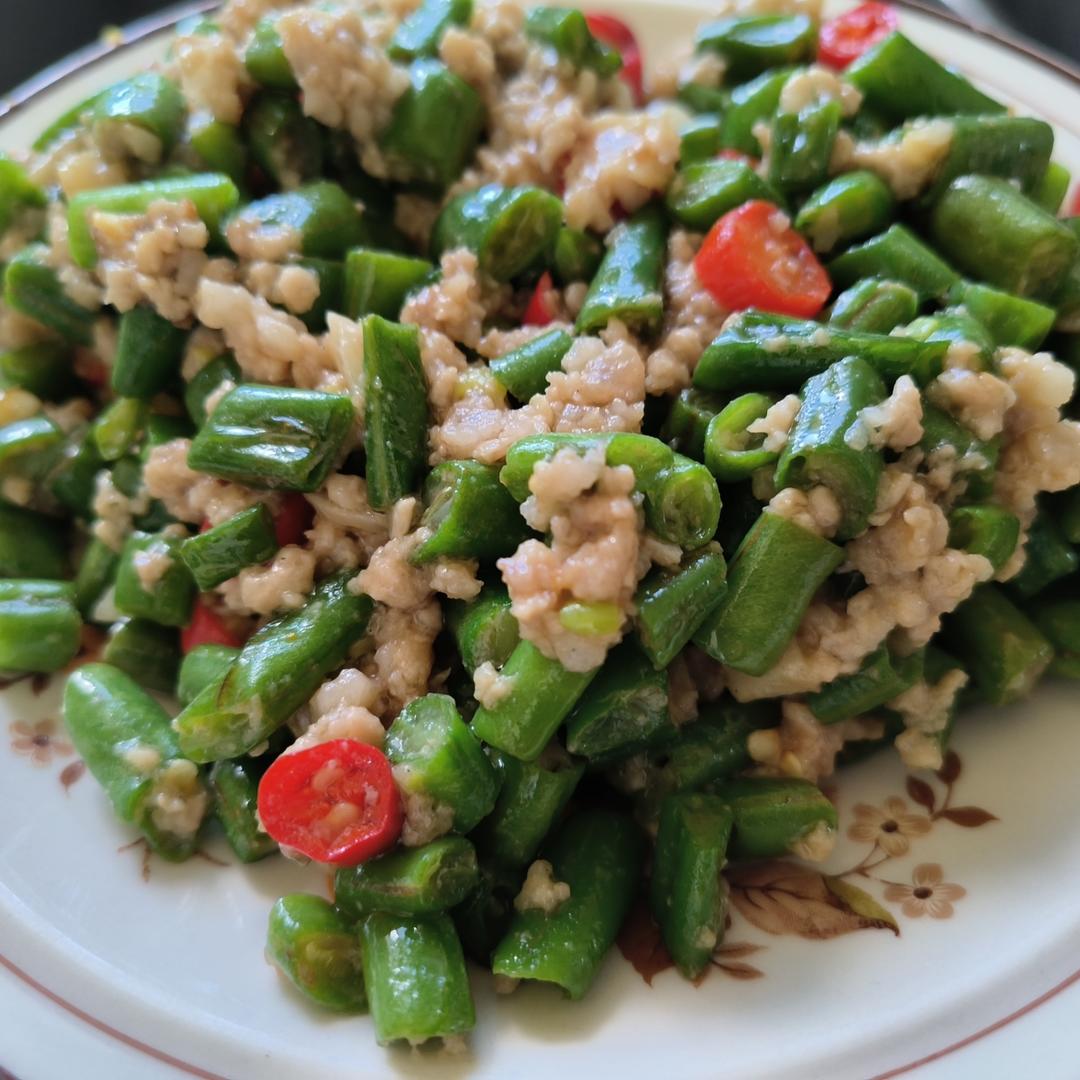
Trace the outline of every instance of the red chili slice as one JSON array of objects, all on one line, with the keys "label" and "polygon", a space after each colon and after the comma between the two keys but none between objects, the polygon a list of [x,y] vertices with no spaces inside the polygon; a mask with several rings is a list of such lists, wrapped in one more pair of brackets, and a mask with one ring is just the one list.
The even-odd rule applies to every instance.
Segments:
[{"label": "red chili slice", "polygon": [[891,5],[873,0],[867,2],[823,24],[819,33],[819,59],[833,68],[844,69],[899,27],[899,18],[897,12]]},{"label": "red chili slice", "polygon": [[1073,193],[1072,199],[1071,199],[1069,212],[1070,216],[1080,216],[1080,186],[1077,186]]},{"label": "red chili slice", "polygon": [[298,544],[303,540],[304,534],[311,525],[314,514],[312,506],[303,495],[297,492],[289,492],[284,495],[279,510],[274,518],[275,533],[278,544],[282,547],[292,544]]},{"label": "red chili slice", "polygon": [[181,630],[181,649],[186,654],[200,645],[211,644],[239,647],[242,643],[229,629],[222,619],[201,599],[196,602],[190,623]]},{"label": "red chili slice", "polygon": [[394,845],[402,831],[403,815],[400,796],[388,760],[378,749],[354,739],[337,739],[279,757],[264,774],[258,789],[258,814],[264,828],[283,847],[291,848],[317,862],[338,865],[357,865],[386,851]]},{"label": "red chili slice", "polygon": [[618,17],[604,13],[586,13],[587,24],[594,37],[618,50],[622,57],[623,65],[619,73],[632,89],[635,103],[639,105],[644,101],[642,54],[635,35],[629,26]]},{"label": "red chili slice", "polygon": [[527,326],[545,326],[553,322],[555,314],[550,305],[549,294],[554,289],[554,284],[551,274],[545,271],[539,279],[526,308],[523,319],[523,324]]},{"label": "red chili slice", "polygon": [[711,229],[695,258],[695,269],[700,282],[724,308],[734,311],[755,307],[771,312],[812,319],[822,310],[831,292],[831,282],[825,270],[801,235],[792,229],[786,215],[773,204],[762,200],[753,200],[725,215]]}]

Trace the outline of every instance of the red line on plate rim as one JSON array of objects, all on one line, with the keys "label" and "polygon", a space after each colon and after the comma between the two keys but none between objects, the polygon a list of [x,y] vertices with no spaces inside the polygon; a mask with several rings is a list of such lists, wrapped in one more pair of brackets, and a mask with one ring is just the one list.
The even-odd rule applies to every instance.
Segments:
[{"label": "red line on plate rim", "polygon": [[[43,74],[22,84],[0,100],[0,120],[5,119],[68,77],[94,66],[120,49],[168,30],[184,18],[217,6],[211,1],[188,5],[182,14],[174,12],[141,20],[125,28],[123,40],[114,46],[103,43],[89,46],[46,70]],[[152,1058],[202,1080],[229,1080],[222,1076],[186,1062],[137,1039],[96,1018],[47,988],[0,953],[0,964],[28,986],[71,1014],[102,1033]],[[896,5],[966,30],[1045,66],[1080,86],[1080,71],[1055,55],[1049,54],[1034,46],[971,23],[952,12],[938,10],[915,0],[892,0]],[[874,1076],[871,1080],[889,1080],[941,1059],[974,1043],[1020,1019],[1080,981],[1079,969],[1035,999],[985,1027],[931,1054]],[[0,1066],[0,1077],[11,1076]]]},{"label": "red line on plate rim", "polygon": [[104,1034],[139,1052],[201,1080],[228,1080],[220,1074],[212,1072],[186,1062],[137,1039],[98,1019],[49,989],[0,953],[0,964],[24,983],[69,1013]]}]

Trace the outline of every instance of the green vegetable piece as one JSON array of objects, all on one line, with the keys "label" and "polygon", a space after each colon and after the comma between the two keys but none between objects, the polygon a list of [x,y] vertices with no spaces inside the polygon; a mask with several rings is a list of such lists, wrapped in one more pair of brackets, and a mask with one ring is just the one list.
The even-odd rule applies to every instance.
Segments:
[{"label": "green vegetable piece", "polygon": [[817,719],[824,724],[833,724],[865,714],[887,703],[912,687],[922,675],[923,657],[919,652],[903,658],[892,656],[883,645],[868,655],[857,672],[837,678],[807,698],[807,703]]},{"label": "green vegetable piece", "polygon": [[[178,627],[188,624],[195,593],[195,584],[179,553],[181,541],[174,535],[167,531],[154,534],[135,532],[126,540],[117,570],[115,589],[115,605],[122,614],[145,619],[165,626]],[[147,565],[153,566],[156,579],[148,589],[138,568]]]},{"label": "green vegetable piece", "polygon": [[244,111],[243,128],[253,162],[280,188],[294,189],[320,178],[324,168],[324,144],[322,130],[316,122],[305,115],[295,94],[266,91],[258,94]]},{"label": "green vegetable piece", "polygon": [[684,124],[680,132],[680,165],[682,170],[691,165],[709,161],[715,158],[721,147],[721,114],[712,112],[701,112]]},{"label": "green vegetable piece", "polygon": [[0,352],[0,378],[5,384],[26,390],[38,397],[50,401],[63,401],[74,393],[77,384],[72,364],[72,353],[66,344],[51,342],[40,342]]},{"label": "green vegetable piece", "polygon": [[585,16],[580,10],[557,7],[540,6],[530,9],[527,14],[524,28],[526,36],[553,48],[560,59],[567,61],[576,68],[593,70],[601,79],[615,75],[622,68],[622,58],[617,50],[595,37],[589,27]]},{"label": "green vegetable piece", "polygon": [[811,844],[818,833],[835,834],[838,822],[836,809],[816,785],[804,780],[763,778],[730,779],[715,791],[730,807],[734,816],[734,826],[729,851],[734,858],[772,858],[790,854],[799,854],[804,845]]},{"label": "green vegetable piece", "polygon": [[816,188],[828,178],[832,156],[843,117],[842,106],[833,96],[822,96],[808,102],[796,112],[786,110],[782,94],[781,105],[773,120],[769,160],[769,180],[779,190],[792,193],[803,193]]},{"label": "green vegetable piece", "polygon": [[1043,174],[1032,187],[1029,194],[1038,205],[1051,214],[1058,215],[1063,205],[1072,182],[1072,175],[1069,169],[1059,162],[1049,161]]},{"label": "green vegetable piece", "polygon": [[0,237],[20,218],[24,211],[44,208],[47,201],[44,191],[29,179],[24,167],[4,153],[0,151]]},{"label": "green vegetable piece", "polygon": [[890,382],[907,373],[923,386],[941,373],[948,346],[942,342],[925,343],[909,338],[829,327],[813,322],[748,310],[724,330],[703,353],[694,372],[694,387],[715,392],[738,390],[793,390],[846,357],[857,356]]},{"label": "green vegetable piece", "polygon": [[749,434],[748,427],[756,421],[764,417],[777,399],[764,394],[748,393],[733,399],[710,421],[705,438],[704,452],[705,464],[720,483],[733,483],[748,479],[757,469],[774,466],[779,456],[778,452],[763,449],[764,435]]},{"label": "green vegetable piece", "polygon": [[209,685],[175,718],[175,729],[187,755],[201,763],[240,756],[269,737],[314,693],[327,675],[342,666],[350,649],[364,634],[374,605],[368,596],[348,590],[348,573],[323,580],[302,608],[266,624],[249,639],[219,685]]},{"label": "green vegetable piece", "polygon": [[939,199],[930,215],[929,234],[942,253],[964,272],[1019,296],[1047,299],[1053,296],[1080,251],[1080,241],[1071,230],[1014,188],[1008,181],[984,176],[965,176],[953,181]]},{"label": "green vegetable piece", "polygon": [[635,622],[641,646],[659,671],[667,668],[722,599],[726,590],[726,563],[717,545],[710,545],[700,550],[687,555],[677,570],[656,569],[642,582],[634,601],[637,613]]},{"label": "green vegetable piece", "polygon": [[[692,80],[681,81],[676,93],[676,100],[694,113],[713,117],[718,120],[724,115],[730,105],[731,97],[728,91],[720,87],[704,85]],[[716,147],[721,148],[722,143]]]},{"label": "green vegetable piece", "polygon": [[366,471],[369,501],[374,508],[384,509],[419,488],[427,458],[428,415],[427,386],[420,355],[419,336],[416,327],[392,323],[375,314],[363,319],[364,446],[367,457]]},{"label": "green vegetable piece", "polygon": [[[95,140],[99,145],[116,150],[120,149],[149,164],[155,164],[165,159],[177,141],[182,130],[186,109],[183,95],[177,83],[155,71],[144,71],[109,87],[95,101],[90,114]],[[137,140],[125,130],[131,127],[140,129],[156,141]]]},{"label": "green vegetable piece", "polygon": [[697,162],[680,168],[668,188],[665,201],[668,210],[679,223],[690,229],[706,233],[718,219],[754,198],[782,204],[783,198],[745,160],[715,159]]},{"label": "green vegetable piece", "polygon": [[983,556],[989,560],[995,572],[1001,569],[1013,554],[1019,541],[1021,528],[1019,519],[1012,513],[999,506],[987,504],[954,508],[949,515],[949,546]]},{"label": "green vegetable piece", "polygon": [[237,574],[246,567],[264,562],[273,557],[279,547],[276,536],[273,518],[267,506],[261,503],[242,510],[231,518],[207,530],[186,539],[179,546],[179,553],[200,591],[208,591]]},{"label": "green vegetable piece", "polygon": [[441,463],[434,468],[426,480],[424,496],[425,509],[419,526],[430,532],[410,554],[410,563],[422,565],[441,557],[471,559],[488,562],[512,553],[528,533],[516,501],[500,482],[498,468],[473,461],[460,460]]},{"label": "green vegetable piece", "polygon": [[570,897],[552,911],[532,906],[515,912],[509,930],[494,952],[492,967],[494,974],[553,983],[563,988],[571,999],[578,1000],[587,992],[630,907],[638,881],[643,855],[643,843],[637,827],[628,817],[606,810],[580,812],[565,824],[543,854],[551,864],[554,880],[568,884]]},{"label": "green vegetable piece", "polygon": [[97,417],[90,428],[101,460],[108,462],[116,461],[130,452],[142,436],[147,416],[147,403],[137,398],[123,398],[118,398]]},{"label": "green vegetable piece", "polygon": [[489,363],[490,370],[511,395],[520,402],[528,402],[533,395],[544,393],[547,387],[547,377],[549,373],[561,370],[561,363],[573,344],[573,339],[565,331],[556,329],[540,335]]},{"label": "green vegetable piece", "polygon": [[212,359],[197,372],[186,385],[184,393],[184,403],[190,417],[197,427],[201,427],[205,424],[207,417],[205,402],[227,380],[235,384],[241,381],[241,374],[239,366],[231,354],[226,353]]},{"label": "green vegetable piece", "polygon": [[80,518],[89,519],[93,516],[92,508],[97,474],[105,464],[98,451],[91,428],[77,429],[70,435],[65,445],[61,459],[48,483],[50,492],[64,508]]},{"label": "green vegetable piece", "polygon": [[918,318],[902,330],[903,336],[926,342],[945,342],[949,345],[976,346],[977,353],[971,357],[974,366],[977,359],[977,370],[988,370],[992,369],[995,341],[985,328],[963,308],[946,310]]},{"label": "green vegetable piece", "polygon": [[605,328],[611,319],[620,319],[632,332],[645,336],[652,336],[659,332],[663,317],[662,273],[666,256],[666,226],[662,209],[655,203],[647,206],[608,234],[606,255],[592,282],[576,322],[576,332],[584,334],[596,333]]},{"label": "green vegetable piece", "polygon": [[219,121],[208,110],[190,114],[187,125],[186,138],[192,156],[202,169],[224,174],[239,186],[245,184],[248,168],[248,150],[239,126]]},{"label": "green vegetable piece", "polygon": [[68,545],[66,531],[59,521],[33,511],[0,502],[0,578],[29,578],[62,579],[68,576]]},{"label": "green vegetable piece", "polygon": [[532,643],[522,640],[514,649],[500,674],[509,686],[507,694],[492,708],[480,707],[473,720],[472,727],[477,738],[524,761],[535,761],[599,670],[571,673],[557,661],[546,658]]},{"label": "green vegetable piece", "polygon": [[432,256],[437,259],[445,252],[464,246],[475,252],[482,270],[497,281],[509,281],[539,262],[545,264],[550,261],[557,235],[562,225],[563,208],[560,199],[535,186],[505,187],[499,184],[490,184],[455,197],[444,209],[435,223],[431,240]]},{"label": "green vegetable piece", "polygon": [[943,66],[899,32],[894,32],[865,53],[846,70],[846,78],[864,94],[864,105],[893,122],[899,122],[910,117],[956,114],[992,114],[1005,112],[1005,107],[976,89],[962,76]]},{"label": "green vegetable piece", "polygon": [[72,197],[68,204],[69,247],[74,263],[86,269],[93,268],[98,258],[90,224],[90,212],[97,211],[114,214],[143,214],[152,203],[161,200],[172,202],[190,201],[213,237],[220,236],[222,220],[239,204],[239,193],[235,184],[228,176],[216,172],[167,177],[114,187],[84,191]]},{"label": "green vegetable piece", "polygon": [[417,60],[410,68],[410,87],[397,101],[389,124],[381,135],[381,144],[395,179],[418,182],[443,190],[459,177],[473,155],[484,125],[485,111],[480,97],[470,86],[440,63],[433,60]]},{"label": "green vegetable piece", "polygon": [[960,461],[966,459],[969,466],[977,466],[977,458],[982,458],[986,465],[981,468],[970,467],[967,473],[967,498],[977,501],[989,499],[992,494],[993,478],[1000,447],[1000,440],[981,441],[968,429],[942,410],[924,401],[922,421],[924,434],[918,445],[927,457],[943,453],[954,460]]},{"label": "green vegetable piece", "polygon": [[177,375],[187,334],[148,306],[137,306],[122,314],[119,321],[116,351],[110,377],[111,387],[119,395],[129,398],[149,399],[167,387]]},{"label": "green vegetable piece", "polygon": [[852,355],[807,381],[802,394],[802,405],[776,469],[776,484],[779,489],[790,486],[808,488],[821,484],[828,487],[840,503],[843,516],[836,534],[841,539],[849,539],[864,530],[875,507],[878,485],[884,466],[882,452],[872,447],[860,416],[862,409],[879,404],[887,395],[883,381],[871,365]]},{"label": "green vegetable piece", "polygon": [[364,975],[376,1037],[381,1046],[403,1038],[415,1045],[435,1036],[445,1038],[466,1033],[475,1026],[475,1013],[463,952],[452,922],[447,915],[405,916],[377,913],[367,916],[360,925]]},{"label": "green vegetable piece", "polygon": [[727,903],[721,875],[734,819],[732,811],[717,795],[687,794],[667,797],[661,808],[651,883],[651,907],[660,925],[665,945],[682,974],[691,980],[702,974],[723,934]]},{"label": "green vegetable piece", "polygon": [[715,479],[705,465],[675,453],[673,464],[656,478],[655,483],[645,490],[645,504],[646,518],[650,528],[659,536],[687,550],[696,549],[711,541],[717,530],[722,503]]},{"label": "green vegetable piece", "polygon": [[660,436],[676,451],[696,460],[703,460],[706,435],[709,423],[721,410],[726,403],[723,397],[692,387],[683,390],[672,400],[669,412]]},{"label": "green vegetable piece", "polygon": [[813,193],[800,210],[795,219],[795,228],[806,236],[817,253],[828,254],[839,247],[875,234],[888,227],[896,213],[896,201],[888,185],[871,171],[860,170],[838,175]]},{"label": "green vegetable piece", "polygon": [[74,588],[70,583],[41,579],[0,579],[0,670],[8,675],[30,673],[50,673],[61,669],[74,659],[80,649],[81,618],[75,604]]},{"label": "green vegetable piece", "polygon": [[1040,631],[1051,643],[1055,651],[1055,656],[1048,669],[1051,674],[1073,679],[1080,678],[1080,601],[1072,599],[1055,599],[1040,598],[1032,607],[1031,616]]},{"label": "green vegetable piece", "polygon": [[570,753],[586,758],[592,765],[604,764],[630,756],[670,738],[676,730],[668,714],[668,681],[666,672],[655,670],[650,658],[631,637],[611,651],[599,673],[582,695],[567,721],[566,744]]},{"label": "green vegetable piece", "polygon": [[763,675],[778,661],[795,632],[815,592],[843,560],[843,549],[778,515],[763,513],[740,546],[729,568],[727,592],[694,637],[695,643],[715,659],[749,675]]},{"label": "green vegetable piece", "polygon": [[392,252],[360,247],[347,252],[345,263],[345,289],[344,312],[349,318],[356,319],[373,313],[391,321],[398,317],[408,293],[422,283],[435,268],[429,261]]},{"label": "green vegetable piece", "polygon": [[234,661],[240,654],[240,648],[224,645],[207,644],[197,646],[185,655],[180,665],[174,694],[183,706],[189,705],[207,686],[220,684]]},{"label": "green vegetable piece", "polygon": [[123,672],[107,664],[93,663],[75,669],[64,687],[63,720],[77,752],[110,799],[119,818],[141,830],[154,852],[171,861],[182,861],[195,851],[198,830],[208,805],[207,793],[196,767],[181,755],[168,715],[154,699]]},{"label": "green vegetable piece", "polygon": [[490,663],[498,669],[505,664],[520,639],[517,621],[511,612],[511,603],[507,590],[502,585],[486,585],[473,601],[451,601],[447,608],[447,622],[466,670],[471,674],[484,663]]},{"label": "green vegetable piece", "polygon": [[498,792],[497,778],[478,741],[462,720],[450,696],[429,694],[410,703],[396,718],[387,735],[386,755],[399,772],[398,782],[406,793],[426,796],[438,804],[452,808],[454,829],[465,834],[492,811]]},{"label": "green vegetable piece", "polygon": [[767,71],[751,81],[737,87],[732,91],[730,106],[724,114],[722,125],[722,144],[724,148],[736,150],[760,159],[764,150],[752,130],[760,122],[770,120],[778,106],[783,87],[792,73],[792,68],[782,68],[775,71]]},{"label": "green vegetable piece", "polygon": [[[1061,283],[1053,295],[1053,304],[1058,310],[1056,324],[1058,330],[1069,334],[1080,332],[1080,257],[1074,260]],[[1080,216],[1067,219],[1063,224],[1076,238],[1080,239]]]},{"label": "green vegetable piece", "polygon": [[284,52],[283,43],[273,15],[262,17],[256,24],[243,55],[244,63],[248,73],[257,85],[267,89],[289,91],[297,89],[297,81]]},{"label": "green vegetable piece", "polygon": [[90,539],[82,554],[74,584],[76,607],[84,618],[89,618],[92,611],[105,592],[112,584],[119,561],[119,555],[100,539],[95,537]]},{"label": "green vegetable piece", "polygon": [[99,313],[97,308],[91,309],[84,307],[68,296],[61,283],[56,270],[48,264],[48,249],[44,244],[32,243],[10,258],[3,272],[3,300],[9,308],[41,324],[71,344],[90,345],[92,336],[91,328]]},{"label": "green vegetable piece", "polygon": [[727,75],[734,80],[750,79],[769,69],[810,59],[814,55],[817,39],[817,23],[805,15],[748,15],[725,18],[702,25],[695,36],[696,50],[717,52],[727,63]]},{"label": "green vegetable piece", "polygon": [[215,814],[222,827],[229,845],[240,861],[247,864],[258,861],[278,851],[278,844],[261,828],[257,814],[258,783],[270,762],[271,754],[265,754],[258,758],[244,758],[215,762],[209,773],[209,785],[213,796]]},{"label": "green vegetable piece", "polygon": [[273,194],[247,205],[235,214],[229,224],[242,225],[246,237],[253,238],[261,234],[276,235],[285,232],[298,234],[302,253],[306,256],[328,259],[342,258],[348,249],[366,240],[366,228],[362,213],[344,189],[330,181],[316,181],[292,190]]},{"label": "green vegetable piece", "polygon": [[292,894],[278,899],[271,910],[267,935],[266,954],[303,995],[320,1006],[344,1013],[362,1012],[366,1005],[365,982],[361,958],[361,943],[352,923],[323,898],[305,894]]},{"label": "green vegetable piece", "polygon": [[557,234],[552,259],[552,270],[557,283],[564,286],[571,283],[581,281],[591,281],[602,262],[605,251],[603,241],[593,233],[562,226]]},{"label": "green vegetable piece", "polygon": [[0,471],[11,472],[34,462],[49,461],[54,450],[58,450],[64,442],[64,435],[61,429],[43,414],[7,424],[0,428]]},{"label": "green vegetable piece", "polygon": [[893,225],[882,234],[850,249],[830,262],[827,268],[834,285],[840,288],[848,288],[869,277],[879,277],[897,281],[909,286],[918,294],[920,303],[945,298],[960,281],[959,275],[930,248],[905,226]]},{"label": "green vegetable piece", "polygon": [[66,110],[46,127],[31,144],[32,149],[39,152],[47,149],[60,139],[60,137],[69,133],[81,126],[89,119],[96,101],[105,91],[99,90],[91,96]]},{"label": "green vegetable piece", "polygon": [[480,864],[480,884],[464,902],[456,907],[451,914],[466,955],[486,968],[490,968],[492,953],[508,928],[512,912],[512,902],[520,888],[523,872],[495,865]]},{"label": "green vegetable piece", "polygon": [[906,324],[915,319],[919,306],[919,297],[915,291],[903,283],[868,277],[847,289],[835,300],[830,311],[829,324],[844,329],[867,333],[888,334],[898,326]]},{"label": "green vegetable piece", "polygon": [[543,762],[526,763],[510,755],[493,750],[491,757],[500,778],[500,791],[494,809],[474,834],[477,846],[486,859],[506,868],[520,868],[528,864],[563,812],[585,772],[584,763],[574,761],[553,744],[545,753]]},{"label": "green vegetable piece", "polygon": [[175,685],[180,661],[179,639],[176,630],[148,620],[135,618],[122,620],[112,626],[101,656],[102,660],[124,672],[146,689],[163,693],[171,693]]},{"label": "green vegetable piece", "polygon": [[1051,504],[1056,517],[1057,524],[1066,540],[1071,544],[1080,544],[1080,488],[1072,488],[1053,499]]},{"label": "green vegetable piece", "polygon": [[354,421],[354,409],[348,396],[303,389],[245,384],[226,393],[194,438],[187,459],[191,468],[256,488],[314,491],[321,487],[334,464]]},{"label": "green vegetable piece", "polygon": [[473,0],[425,0],[398,27],[387,49],[388,54],[394,61],[407,62],[423,57],[437,57],[441,40],[446,30],[452,26],[467,27],[472,19]]},{"label": "green vegetable piece", "polygon": [[464,901],[479,883],[479,872],[475,850],[471,842],[463,837],[446,836],[419,847],[391,852],[356,866],[338,868],[335,876],[334,887],[335,905],[350,917],[357,920],[370,913],[381,912],[401,916],[426,915],[444,911]]},{"label": "green vegetable piece", "polygon": [[1022,569],[1008,582],[1009,592],[1023,600],[1029,599],[1042,592],[1054,583],[1075,573],[1080,566],[1080,556],[1075,549],[1066,539],[1054,519],[1046,513],[1041,513],[1030,527],[1025,547],[1026,558]]}]

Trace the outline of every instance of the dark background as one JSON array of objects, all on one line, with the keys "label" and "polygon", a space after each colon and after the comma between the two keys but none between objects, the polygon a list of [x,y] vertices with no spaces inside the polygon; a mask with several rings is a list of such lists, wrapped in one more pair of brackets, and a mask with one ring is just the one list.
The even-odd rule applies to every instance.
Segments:
[{"label": "dark background", "polygon": [[[72,50],[93,40],[103,26],[123,24],[165,6],[163,0],[0,0],[0,8],[4,13],[4,28],[0,36],[0,93],[9,90],[51,62],[59,59]],[[1001,16],[1030,36],[1080,61],[1080,4],[1075,0],[989,0]]]}]

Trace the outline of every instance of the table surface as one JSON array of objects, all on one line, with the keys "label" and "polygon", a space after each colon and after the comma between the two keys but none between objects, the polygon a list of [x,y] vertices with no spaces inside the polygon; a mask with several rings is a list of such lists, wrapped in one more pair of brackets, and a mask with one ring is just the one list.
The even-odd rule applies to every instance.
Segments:
[{"label": "table surface", "polygon": [[[0,93],[10,89],[50,63],[94,39],[103,26],[124,24],[164,6],[168,0],[45,0],[41,2],[10,3],[5,14],[5,32],[0,35]],[[948,4],[974,20],[984,23],[995,21],[1019,27],[1024,33],[1080,60],[1080,4],[1058,0],[948,0]]]}]

